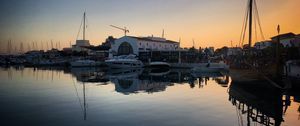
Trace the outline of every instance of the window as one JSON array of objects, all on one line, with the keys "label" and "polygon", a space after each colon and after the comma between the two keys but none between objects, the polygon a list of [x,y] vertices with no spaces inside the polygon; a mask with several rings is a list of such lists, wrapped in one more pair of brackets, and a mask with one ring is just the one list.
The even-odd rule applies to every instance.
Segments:
[{"label": "window", "polygon": [[124,55],[133,54],[133,49],[131,45],[127,42],[123,42],[119,47],[118,50],[118,55]]}]

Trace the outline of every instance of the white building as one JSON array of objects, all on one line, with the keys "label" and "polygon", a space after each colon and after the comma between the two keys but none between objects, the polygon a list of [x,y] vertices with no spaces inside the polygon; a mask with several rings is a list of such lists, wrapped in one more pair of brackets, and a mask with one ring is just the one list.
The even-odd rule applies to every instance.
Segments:
[{"label": "white building", "polygon": [[123,55],[134,54],[138,56],[139,54],[139,52],[150,51],[173,51],[178,49],[179,47],[179,42],[172,41],[170,40],[166,40],[165,38],[151,37],[140,37],[128,36],[124,36],[120,38],[115,40],[112,44],[111,42],[110,57],[111,57],[114,55]]},{"label": "white building", "polygon": [[89,47],[90,45],[89,40],[76,40],[76,44],[74,45],[72,45],[72,51],[76,51],[78,52],[85,51],[89,50],[84,47]]},{"label": "white building", "polygon": [[300,46],[300,34],[296,35],[294,40],[292,40],[292,45],[299,48]]},{"label": "white building", "polygon": [[272,45],[272,41],[263,41],[255,43],[254,48],[259,49],[259,50],[267,48],[271,46]]},{"label": "white building", "polygon": [[279,37],[280,40],[280,43],[285,47],[291,47],[292,45],[293,40],[294,40],[296,35],[293,33],[285,33],[287,34],[282,34],[271,38],[273,42],[277,42]]}]

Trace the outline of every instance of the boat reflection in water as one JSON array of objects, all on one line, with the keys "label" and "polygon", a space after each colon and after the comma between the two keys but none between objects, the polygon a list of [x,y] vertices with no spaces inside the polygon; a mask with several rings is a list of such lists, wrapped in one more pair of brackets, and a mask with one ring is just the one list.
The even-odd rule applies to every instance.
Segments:
[{"label": "boat reflection in water", "polygon": [[144,69],[146,70],[140,69],[120,69],[116,71],[111,72],[115,74],[109,74],[110,81],[115,84],[115,91],[122,93],[126,95],[133,93],[144,92],[151,93],[163,91],[168,87],[166,86],[173,86],[173,82],[180,82],[180,72],[172,71],[168,69],[166,70],[164,69],[160,71],[152,69]]},{"label": "boat reflection in water", "polygon": [[227,87],[229,81],[229,77],[222,74],[204,73],[197,77],[190,74],[190,69],[179,69],[161,68],[163,69],[154,68],[150,69],[150,68],[145,69],[141,68],[121,69],[107,69],[85,68],[72,68],[71,73],[76,77],[78,81],[102,84],[108,84],[109,81],[115,85],[115,91],[127,95],[133,93],[137,93],[142,92],[151,93],[164,91],[168,86],[172,86],[175,84],[190,84],[190,88],[195,88],[195,84],[199,84],[199,88],[204,87],[209,79],[213,79],[214,80],[223,87]]},{"label": "boat reflection in water", "polygon": [[[208,74],[206,74],[206,76],[195,77],[190,74],[190,70],[186,69],[168,69],[170,68],[159,69],[154,69],[120,69],[116,71],[111,72],[115,74],[111,75],[107,75],[110,77],[110,81],[115,84],[115,90],[126,95],[133,93],[144,92],[151,93],[165,91],[168,86],[174,86],[174,84],[186,84],[186,83],[190,84],[190,88],[194,88],[196,83],[198,82],[200,88],[205,86],[203,85],[208,83],[207,82],[210,78],[214,80],[218,83],[222,85],[227,85],[229,82],[229,77],[227,76],[221,75],[221,74],[217,76]],[[119,73],[118,75],[115,73]],[[227,86],[222,86],[225,87]]]},{"label": "boat reflection in water", "polygon": [[77,81],[84,82],[104,84],[109,84],[106,82],[109,82],[109,79],[105,77],[107,70],[108,69],[101,69],[94,67],[77,67],[79,68],[74,67],[76,68],[71,68],[71,71],[72,75],[76,77]]},{"label": "boat reflection in water", "polygon": [[[242,121],[247,121],[247,125],[250,125],[258,123],[264,125],[269,126],[271,125],[280,126],[283,121],[284,121],[283,116],[286,111],[290,105],[291,101],[289,95],[283,95],[283,92],[278,89],[271,87],[265,82],[259,81],[248,83],[250,84],[244,83],[237,83],[233,81],[229,88],[229,99],[236,108],[239,122],[242,126],[245,123]],[[246,119],[243,119],[243,115],[246,115]]]}]

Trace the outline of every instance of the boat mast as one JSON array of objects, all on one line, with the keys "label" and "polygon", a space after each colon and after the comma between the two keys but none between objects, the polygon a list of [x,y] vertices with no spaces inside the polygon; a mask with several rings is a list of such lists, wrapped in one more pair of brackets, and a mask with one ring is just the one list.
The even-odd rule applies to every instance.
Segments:
[{"label": "boat mast", "polygon": [[253,4],[253,0],[249,0],[249,47],[251,47],[252,39],[252,12]]},{"label": "boat mast", "polygon": [[86,13],[84,11],[84,18],[83,25],[84,23],[83,28],[83,40],[85,40],[85,26],[86,28],[85,23]]}]

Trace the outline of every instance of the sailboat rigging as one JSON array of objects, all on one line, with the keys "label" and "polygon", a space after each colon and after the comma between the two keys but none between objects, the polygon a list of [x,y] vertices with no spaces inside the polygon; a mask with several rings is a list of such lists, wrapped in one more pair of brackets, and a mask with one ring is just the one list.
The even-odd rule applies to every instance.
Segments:
[{"label": "sailboat rigging", "polygon": [[[82,40],[76,40],[76,44],[72,46],[72,51],[79,52],[85,52],[89,51],[84,47],[89,47],[90,45],[89,40],[86,40],[85,36],[86,28],[86,12],[84,12],[83,17],[83,36]],[[94,60],[84,59],[81,59],[71,62],[70,63],[72,67],[89,67],[96,66],[96,62]],[[77,39],[80,31],[80,30],[79,31],[77,37]]]},{"label": "sailboat rigging", "polygon": [[259,16],[258,9],[257,5],[256,0],[248,0],[246,10],[243,24],[241,33],[240,38],[239,46],[243,46],[246,34],[247,26],[248,24],[248,42],[247,47],[251,48],[250,47],[252,46],[253,38],[253,20],[254,22],[255,32],[256,42],[257,40],[257,34],[256,27],[258,24],[260,32],[263,41],[265,39],[263,33]]}]

